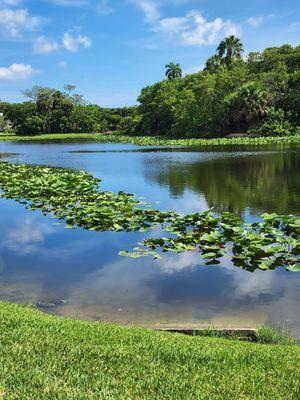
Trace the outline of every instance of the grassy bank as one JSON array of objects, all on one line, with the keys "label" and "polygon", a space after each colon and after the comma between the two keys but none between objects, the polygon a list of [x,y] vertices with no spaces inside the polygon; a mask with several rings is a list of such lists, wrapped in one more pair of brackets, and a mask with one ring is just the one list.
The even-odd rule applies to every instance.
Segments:
[{"label": "grassy bank", "polygon": [[14,399],[138,399],[208,399],[230,400],[235,399],[299,399],[300,390],[300,350],[297,346],[253,344],[216,338],[198,337],[188,337],[181,335],[137,329],[124,328],[106,324],[84,322],[58,318],[43,314],[34,310],[7,303],[0,303],[0,363],[0,397],[7,400]]},{"label": "grassy bank", "polygon": [[82,133],[64,134],[49,134],[29,136],[5,135],[0,135],[0,141],[8,141],[15,140],[19,141],[52,140],[71,140],[80,139],[93,140],[104,143],[128,143],[145,146],[198,146],[231,145],[254,145],[277,144],[300,144],[300,135],[281,137],[247,137],[225,138],[203,139],[205,138],[167,138],[156,136],[131,136],[118,133],[106,134],[86,134]]}]

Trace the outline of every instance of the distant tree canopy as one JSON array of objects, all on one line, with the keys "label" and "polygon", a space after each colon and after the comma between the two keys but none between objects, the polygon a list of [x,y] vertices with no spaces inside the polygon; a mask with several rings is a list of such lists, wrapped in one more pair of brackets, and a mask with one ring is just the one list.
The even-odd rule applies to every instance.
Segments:
[{"label": "distant tree canopy", "polygon": [[267,49],[262,52],[250,53],[245,61],[242,57],[243,46],[238,38],[231,36],[222,41],[217,49],[217,53],[207,60],[204,70],[194,74],[188,75],[180,79],[168,79],[143,89],[138,99],[139,103],[136,129],[137,133],[150,135],[205,136],[220,135],[237,132],[248,132],[260,134],[276,134],[287,135],[299,132],[300,120],[300,46],[285,45]]},{"label": "distant tree canopy", "polygon": [[76,92],[76,86],[69,84],[64,85],[63,91],[46,87],[36,86],[22,93],[28,100],[22,103],[12,104],[0,102],[1,126],[10,126],[20,134],[52,133],[61,132],[105,132],[120,130],[132,134],[186,136],[219,136],[237,132],[264,135],[288,135],[300,133],[300,45],[294,47],[288,44],[278,47],[268,48],[261,52],[251,52],[245,60],[242,56],[244,51],[240,38],[229,36],[220,42],[215,54],[208,58],[203,71],[183,76],[181,65],[173,62],[166,65],[166,79],[143,89],[138,98],[139,105],[135,107],[113,108],[103,108],[97,105],[87,104],[81,95]]},{"label": "distant tree canopy", "polygon": [[23,103],[0,103],[0,111],[18,134],[56,133],[81,132],[106,132],[118,130],[126,130],[130,124],[136,113],[136,107],[112,108],[102,108],[97,105],[87,104],[84,100],[82,95],[75,93],[76,86],[72,85],[64,85],[64,91],[61,91],[46,87],[36,86],[23,92],[23,95],[30,100]]}]

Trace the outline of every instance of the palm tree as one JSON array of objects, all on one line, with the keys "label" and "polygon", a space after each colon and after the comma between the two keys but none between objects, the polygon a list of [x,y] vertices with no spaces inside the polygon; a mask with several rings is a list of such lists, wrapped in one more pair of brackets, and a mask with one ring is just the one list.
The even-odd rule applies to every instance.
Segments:
[{"label": "palm tree", "polygon": [[225,106],[229,113],[229,120],[228,122],[236,126],[248,126],[261,120],[267,116],[270,109],[270,101],[268,93],[263,90],[254,82],[250,82],[245,84],[241,87],[235,92],[231,93],[225,100]]},{"label": "palm tree", "polygon": [[182,76],[182,71],[181,67],[179,63],[170,62],[170,63],[165,66],[166,70],[166,74],[167,78],[171,80],[172,79],[181,78]]},{"label": "palm tree", "polygon": [[221,57],[224,61],[225,65],[228,66],[232,63],[232,61],[236,59],[241,58],[243,51],[244,53],[243,45],[239,38],[238,38],[233,35],[231,35],[221,41],[217,49],[219,57]]},{"label": "palm tree", "polygon": [[222,58],[217,54],[208,58],[206,62],[204,70],[208,71],[212,73],[216,72],[220,67],[222,64]]},{"label": "palm tree", "polygon": [[53,93],[49,90],[46,88],[42,88],[37,95],[36,103],[37,107],[38,113],[45,115],[51,111],[53,106],[53,99],[52,97]]}]

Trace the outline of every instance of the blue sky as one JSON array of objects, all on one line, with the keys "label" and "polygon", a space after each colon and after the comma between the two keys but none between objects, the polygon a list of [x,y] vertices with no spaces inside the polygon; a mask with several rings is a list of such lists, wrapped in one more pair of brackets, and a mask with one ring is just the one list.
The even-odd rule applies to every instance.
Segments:
[{"label": "blue sky", "polygon": [[78,92],[82,93],[88,101],[104,106],[120,106],[134,104],[141,88],[164,78],[164,65],[170,61],[175,61],[181,64],[186,74],[201,69],[207,58],[214,53],[218,41],[225,36],[232,33],[241,37],[247,52],[285,43],[299,44],[300,32],[300,2],[296,0],[240,0],[235,2],[227,0],[29,0],[0,0],[0,99],[8,101],[23,101],[21,90],[29,88],[35,84],[58,88],[62,88],[65,83],[76,84]]}]

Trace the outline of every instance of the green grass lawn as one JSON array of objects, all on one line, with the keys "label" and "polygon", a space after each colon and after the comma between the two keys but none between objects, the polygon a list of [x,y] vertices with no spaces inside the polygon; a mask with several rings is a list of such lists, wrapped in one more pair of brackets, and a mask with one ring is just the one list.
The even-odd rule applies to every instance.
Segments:
[{"label": "green grass lawn", "polygon": [[0,365],[0,398],[21,400],[30,399],[98,399],[215,399],[226,400],[257,399],[262,400],[271,399],[298,400],[300,396],[300,350],[299,346],[255,344],[217,338],[201,337],[188,337],[183,335],[120,327],[108,324],[85,322],[59,318],[43,314],[35,310],[8,303],[0,303]]},{"label": "green grass lawn", "polygon": [[165,138],[162,136],[132,136],[123,134],[120,132],[116,132],[109,134],[78,133],[56,134],[49,134],[26,136],[8,135],[0,134],[0,141],[16,140],[21,141],[44,140],[68,140],[81,139],[94,140],[105,143],[130,143],[138,145],[150,145],[157,146],[161,145],[168,146],[202,146],[225,145],[253,145],[276,144],[300,144],[300,135],[281,137],[247,137],[225,138],[215,138],[211,139],[199,138]]}]

